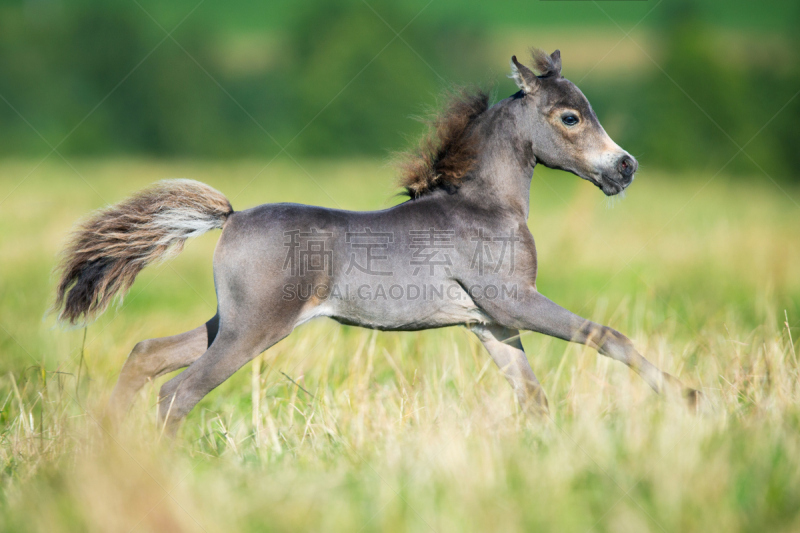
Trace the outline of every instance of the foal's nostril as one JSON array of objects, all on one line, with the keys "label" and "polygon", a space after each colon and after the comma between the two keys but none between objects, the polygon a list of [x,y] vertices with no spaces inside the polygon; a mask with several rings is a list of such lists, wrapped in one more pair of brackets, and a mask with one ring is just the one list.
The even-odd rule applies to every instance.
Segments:
[{"label": "foal's nostril", "polygon": [[636,172],[638,165],[636,161],[631,157],[625,154],[619,161],[617,166],[618,170],[625,180],[626,182],[630,182],[634,173]]}]

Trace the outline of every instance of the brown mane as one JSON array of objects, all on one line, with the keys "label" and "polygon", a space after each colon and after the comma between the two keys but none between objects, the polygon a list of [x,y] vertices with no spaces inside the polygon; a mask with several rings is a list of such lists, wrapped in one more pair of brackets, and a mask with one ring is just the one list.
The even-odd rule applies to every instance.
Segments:
[{"label": "brown mane", "polygon": [[477,158],[477,140],[472,134],[472,126],[477,118],[489,108],[489,95],[481,90],[461,89],[454,94],[449,102],[440,113],[427,121],[429,131],[422,139],[415,150],[402,154],[400,163],[401,175],[400,183],[411,198],[416,198],[439,188],[456,186],[473,167]]}]

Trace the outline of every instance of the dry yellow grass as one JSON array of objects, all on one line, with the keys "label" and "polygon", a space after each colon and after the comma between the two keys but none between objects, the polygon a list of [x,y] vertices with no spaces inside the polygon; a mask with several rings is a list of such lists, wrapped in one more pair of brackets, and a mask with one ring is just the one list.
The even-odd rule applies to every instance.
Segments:
[{"label": "dry yellow grass", "polygon": [[[116,432],[102,427],[102,411],[125,355],[137,340],[187,330],[210,317],[215,306],[210,261],[216,234],[190,244],[180,258],[144,273],[124,302],[88,328],[82,364],[83,330],[64,331],[41,319],[53,286],[48,271],[71,223],[87,212],[160,178],[198,178],[227,193],[236,209],[267,201],[291,200],[361,209],[383,207],[390,196],[390,169],[368,162],[302,162],[308,174],[290,162],[276,163],[246,187],[264,163],[215,163],[77,162],[82,178],[66,167],[42,165],[0,205],[0,465],[0,530],[11,531],[657,531],[796,531],[800,526],[800,425],[797,341],[800,304],[798,207],[769,183],[708,181],[710,176],[674,178],[642,172],[625,201],[608,210],[598,191],[568,174],[537,172],[533,188],[531,225],[541,254],[540,290],[565,306],[626,332],[649,358],[705,393],[714,410],[699,417],[657,398],[631,371],[585,348],[527,333],[522,341],[551,401],[552,418],[533,422],[519,413],[510,390],[475,339],[460,327],[420,333],[377,333],[321,321],[309,323],[239,372],[197,406],[173,443],[162,440],[153,409],[158,383],[145,388],[125,425]],[[4,197],[35,163],[21,162],[0,168]]]}]

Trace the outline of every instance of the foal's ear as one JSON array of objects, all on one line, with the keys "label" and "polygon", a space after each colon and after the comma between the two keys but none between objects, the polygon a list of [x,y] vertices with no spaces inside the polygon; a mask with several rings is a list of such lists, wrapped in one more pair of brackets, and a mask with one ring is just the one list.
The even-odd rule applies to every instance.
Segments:
[{"label": "foal's ear", "polygon": [[524,93],[529,94],[535,91],[537,81],[537,77],[535,73],[527,67],[518,62],[517,58],[514,54],[511,59],[511,73],[509,77],[513,79],[517,85]]},{"label": "foal's ear", "polygon": [[560,50],[555,50],[551,55],[542,50],[537,48],[531,48],[531,55],[533,63],[533,69],[538,73],[538,77],[543,78],[557,78],[561,77],[561,57]]},{"label": "foal's ear", "polygon": [[561,77],[561,71],[562,67],[561,54],[559,49],[557,49],[550,55],[553,74],[557,77]]}]

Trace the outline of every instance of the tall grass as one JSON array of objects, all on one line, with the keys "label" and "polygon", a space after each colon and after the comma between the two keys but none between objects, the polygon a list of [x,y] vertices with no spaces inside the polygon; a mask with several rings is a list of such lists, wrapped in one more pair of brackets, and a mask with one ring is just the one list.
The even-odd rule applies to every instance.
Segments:
[{"label": "tall grass", "polygon": [[[714,409],[700,417],[658,398],[632,372],[586,348],[527,333],[522,340],[550,400],[551,418],[531,421],[520,413],[509,388],[478,343],[465,329],[455,328],[418,333],[378,333],[324,321],[310,322],[248,365],[197,405],[174,441],[165,440],[155,420],[156,383],[145,387],[125,424],[116,431],[104,426],[103,409],[121,364],[136,340],[190,330],[212,315],[215,305],[210,265],[215,234],[191,243],[181,257],[144,273],[126,299],[85,331],[53,328],[52,318],[42,319],[52,287],[49,271],[70,224],[90,210],[163,177],[189,177],[206,181],[226,193],[238,209],[266,201],[298,201],[359,209],[384,207],[391,202],[390,169],[370,162],[275,163],[248,185],[264,163],[222,164],[82,161],[75,165],[81,176],[66,167],[45,164],[28,177],[0,207],[0,462],[0,530],[9,531],[645,531],[794,531],[800,528],[800,415],[798,383],[798,317],[800,305],[798,208],[769,183],[708,181],[711,176],[640,175],[626,200],[607,210],[599,192],[568,174],[536,171],[530,222],[540,251],[540,290],[568,308],[627,333],[652,361],[703,391]],[[0,181],[4,197],[35,164],[3,163]]]}]

